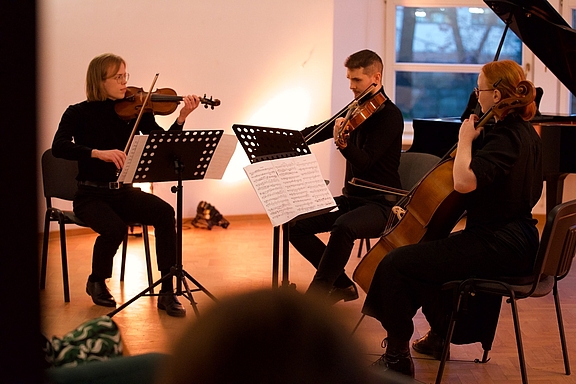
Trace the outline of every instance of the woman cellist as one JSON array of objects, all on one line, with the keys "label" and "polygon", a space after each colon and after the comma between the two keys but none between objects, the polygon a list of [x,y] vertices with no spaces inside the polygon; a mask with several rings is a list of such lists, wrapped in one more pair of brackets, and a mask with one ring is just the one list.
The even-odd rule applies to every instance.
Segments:
[{"label": "woman cellist", "polygon": [[[414,377],[414,369],[409,347],[414,328],[412,319],[420,307],[431,327],[430,331],[412,344],[414,351],[435,356],[440,356],[447,327],[445,312],[440,290],[442,283],[473,277],[494,278],[503,275],[514,276],[531,271],[539,242],[539,235],[531,212],[542,192],[541,140],[529,121],[537,111],[533,101],[498,117],[493,127],[476,128],[477,116],[473,115],[462,123],[452,173],[454,189],[463,194],[467,216],[466,229],[446,238],[399,247],[387,254],[377,267],[362,312],[379,320],[386,331],[386,351],[374,365],[383,369],[390,369]],[[502,101],[515,96],[517,87],[525,78],[522,68],[512,60],[490,62],[484,65],[479,75],[475,92],[484,114]]]}]

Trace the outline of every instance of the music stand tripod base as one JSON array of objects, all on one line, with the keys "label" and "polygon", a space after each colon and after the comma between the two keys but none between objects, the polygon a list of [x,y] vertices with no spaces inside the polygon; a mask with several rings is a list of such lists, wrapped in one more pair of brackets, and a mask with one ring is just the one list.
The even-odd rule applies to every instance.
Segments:
[{"label": "music stand tripod base", "polygon": [[[137,151],[129,151],[128,155],[135,158],[126,161],[134,164],[135,172],[132,182],[144,182],[177,181],[177,186],[173,186],[171,190],[177,196],[176,223],[176,261],[169,273],[108,314],[111,317],[121,311],[142,296],[159,296],[164,293],[150,294],[151,290],[168,278],[176,277],[176,291],[169,293],[178,296],[184,296],[190,302],[197,317],[199,314],[197,304],[193,297],[192,292],[203,292],[214,301],[218,300],[209,291],[187,272],[183,269],[182,256],[182,232],[183,180],[200,180],[204,178],[210,161],[223,134],[223,130],[196,130],[194,131],[152,131],[148,137],[141,153]],[[197,287],[192,289],[188,284],[187,279]],[[132,145],[138,146],[136,139]]]}]

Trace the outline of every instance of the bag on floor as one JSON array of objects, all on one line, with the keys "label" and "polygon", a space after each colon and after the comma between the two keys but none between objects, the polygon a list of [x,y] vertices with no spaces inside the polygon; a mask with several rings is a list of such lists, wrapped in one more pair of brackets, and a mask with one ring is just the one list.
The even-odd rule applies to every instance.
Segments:
[{"label": "bag on floor", "polygon": [[211,230],[213,226],[220,226],[224,228],[227,228],[229,224],[228,220],[225,219],[216,208],[207,202],[203,201],[200,201],[197,207],[197,213],[196,217],[192,221],[192,225],[197,228],[203,228]]},{"label": "bag on floor", "polygon": [[88,321],[82,324],[74,330],[68,333],[61,338],[53,337],[49,341],[46,337],[44,349],[46,361],[51,367],[74,366],[92,361],[101,361],[122,355],[123,349],[120,331],[116,323],[108,316],[103,316]]}]

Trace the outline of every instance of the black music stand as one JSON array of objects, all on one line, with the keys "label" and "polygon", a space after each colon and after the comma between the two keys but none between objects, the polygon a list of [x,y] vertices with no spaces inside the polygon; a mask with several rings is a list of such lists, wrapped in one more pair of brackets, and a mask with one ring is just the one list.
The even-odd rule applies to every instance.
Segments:
[{"label": "black music stand", "polygon": [[[311,154],[311,152],[300,131],[287,129],[236,124],[233,124],[232,128],[252,164],[269,160],[274,160]],[[289,281],[289,232],[290,224],[298,220],[308,217],[325,213],[333,209],[336,205],[332,207],[315,211],[300,215],[285,223],[274,227],[273,244],[272,287],[277,289],[279,285],[280,245],[280,232],[282,229],[282,287],[295,287]]]},{"label": "black music stand", "polygon": [[[186,297],[190,302],[196,315],[200,315],[191,292],[201,291],[215,301],[215,297],[183,268],[182,257],[182,180],[200,180],[204,178],[210,162],[214,155],[219,141],[223,134],[223,130],[196,130],[194,131],[152,131],[149,136],[136,136],[128,153],[128,157],[122,174],[119,179],[125,182],[148,182],[177,181],[177,186],[172,186],[171,191],[177,195],[176,238],[176,256],[175,265],[171,268],[170,273],[164,276],[116,309],[107,315],[111,317],[122,310],[142,296],[159,296],[160,294],[147,293],[166,279],[176,277],[176,295]],[[186,279],[190,280],[196,287],[191,290]],[[185,288],[185,293],[182,289],[183,284]]]}]

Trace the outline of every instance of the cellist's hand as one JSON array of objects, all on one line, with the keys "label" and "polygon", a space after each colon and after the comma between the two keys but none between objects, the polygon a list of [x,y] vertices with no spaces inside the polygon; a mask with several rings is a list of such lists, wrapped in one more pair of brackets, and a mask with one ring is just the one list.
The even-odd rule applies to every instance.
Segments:
[{"label": "cellist's hand", "polygon": [[345,119],[343,118],[337,118],[335,121],[333,135],[336,146],[340,149],[346,148],[347,144],[348,137],[349,135],[343,132],[343,128],[342,125],[345,121]]},{"label": "cellist's hand", "polygon": [[471,143],[479,136],[483,129],[483,127],[477,128],[476,129],[475,124],[479,119],[477,115],[471,114],[469,118],[464,120],[460,128],[459,133],[459,147],[461,143]]},{"label": "cellist's hand", "polygon": [[464,193],[469,193],[477,188],[477,178],[470,166],[472,159],[472,143],[474,139],[478,137],[483,128],[476,128],[475,123],[478,119],[477,115],[472,114],[469,119],[464,120],[460,128],[458,146],[454,160],[453,173],[454,188],[457,192]]},{"label": "cellist's hand", "polygon": [[126,159],[126,154],[122,151],[117,149],[109,150],[99,150],[93,149],[91,153],[91,157],[99,159],[106,162],[111,162],[115,164],[117,169],[122,169]]}]

